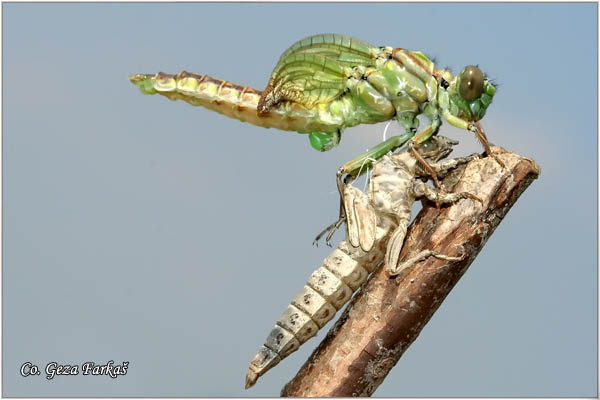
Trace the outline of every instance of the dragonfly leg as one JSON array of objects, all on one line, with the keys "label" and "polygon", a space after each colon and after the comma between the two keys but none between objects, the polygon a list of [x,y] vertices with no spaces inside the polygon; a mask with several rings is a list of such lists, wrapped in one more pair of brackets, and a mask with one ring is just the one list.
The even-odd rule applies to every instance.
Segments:
[{"label": "dragonfly leg", "polygon": [[[340,217],[339,219],[328,226],[322,231],[317,235],[312,244],[318,246],[318,243],[323,236],[327,233],[328,233],[327,237],[326,238],[326,244],[331,247],[331,245],[330,241],[332,237],[335,232],[341,225],[345,220],[345,215],[344,217]],[[339,208],[343,209],[343,207]]]},{"label": "dragonfly leg", "polygon": [[341,218],[335,223],[330,232],[326,238],[326,242],[329,247],[331,247],[331,239],[336,230],[338,229],[345,220],[345,216],[344,218]]},{"label": "dragonfly leg", "polygon": [[[448,261],[463,261],[467,255],[463,254],[457,257],[449,256],[445,255],[433,250],[424,250],[416,255],[401,263],[393,269],[388,267],[387,271],[390,276],[394,276],[399,275],[402,271],[407,269],[411,267],[415,264],[424,260],[427,258],[432,256],[436,258]],[[400,276],[396,278],[397,281],[402,280]]]},{"label": "dragonfly leg", "polygon": [[476,121],[469,126],[469,131],[473,132],[482,144],[484,147],[486,154],[494,159],[504,169],[506,168],[504,163],[494,154],[492,153],[487,137],[480,124],[479,121]]},{"label": "dragonfly leg", "polygon": [[492,153],[485,133],[480,125],[479,121],[470,122],[454,116],[447,111],[444,111],[443,114],[444,118],[452,125],[458,128],[467,130],[474,133],[483,146],[487,155],[492,157],[504,168],[506,168],[504,164],[497,156]]},{"label": "dragonfly leg", "polygon": [[312,244],[317,246],[320,239],[327,233],[326,241],[326,245],[331,246],[330,241],[334,234],[344,221],[346,221],[346,213],[344,205],[344,189],[345,183],[342,176],[339,171],[336,175],[336,180],[338,191],[340,195],[340,199],[339,214],[338,220],[334,222],[328,226],[322,231],[318,234]]},{"label": "dragonfly leg", "polygon": [[[386,270],[389,276],[396,276],[402,271],[423,260],[430,256],[434,256],[441,259],[452,261],[459,261],[465,258],[450,257],[431,250],[425,250],[410,259],[398,264],[398,259],[404,240],[408,223],[408,221],[401,222],[398,227],[391,237],[386,252]],[[477,196],[467,192],[455,193],[441,193],[419,180],[415,180],[413,186],[413,193],[416,198],[424,197],[439,204],[454,203],[462,199],[468,198],[483,203]],[[441,163],[434,163],[433,166],[437,167]]]},{"label": "dragonfly leg", "polygon": [[422,165],[432,178],[435,186],[437,190],[441,190],[440,187],[439,182],[437,178],[437,173],[426,160],[422,158],[422,157],[419,153],[414,147],[414,142],[410,141],[408,146],[413,155]]},{"label": "dragonfly leg", "polygon": [[[430,175],[437,191],[441,191],[436,171],[432,167],[419,153],[414,146],[418,144],[422,143],[429,139],[432,135],[436,134],[439,128],[440,122],[439,118],[435,118],[430,125],[417,134],[409,141],[408,146],[412,154]],[[436,200],[436,205],[439,210],[440,207],[440,203]]]},{"label": "dragonfly leg", "polygon": [[466,157],[462,157],[442,160],[442,161],[431,164],[430,165],[435,171],[440,179],[445,177],[450,171],[463,164],[465,164],[473,160],[476,160],[482,157],[478,154],[473,154]]},{"label": "dragonfly leg", "polygon": [[468,198],[483,204],[482,200],[478,197],[472,194],[467,192],[453,193],[441,193],[427,185],[422,181],[416,180],[413,186],[413,192],[416,198],[424,197],[431,201],[438,203],[445,204],[452,204],[458,202],[459,200]]},{"label": "dragonfly leg", "polygon": [[366,172],[373,162],[377,160],[389,152],[395,150],[403,145],[414,136],[414,132],[409,131],[402,135],[394,136],[378,144],[357,157],[343,164],[337,172],[338,184],[338,189],[340,189],[340,184],[347,183],[349,179],[355,178]]}]

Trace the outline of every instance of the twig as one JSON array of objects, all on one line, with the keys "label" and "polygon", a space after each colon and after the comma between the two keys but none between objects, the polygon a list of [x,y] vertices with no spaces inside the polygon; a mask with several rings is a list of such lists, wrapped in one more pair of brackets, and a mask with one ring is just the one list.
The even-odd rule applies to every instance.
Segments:
[{"label": "twig", "polygon": [[522,193],[540,173],[540,168],[534,161],[492,146],[493,153],[506,165],[503,169],[494,158],[488,157],[470,162],[465,168],[458,169],[444,180],[443,188],[448,191],[473,193],[483,201],[483,205],[470,200],[465,200],[440,210],[426,204],[409,229],[400,257],[400,263],[423,250],[430,249],[449,256],[466,256],[462,261],[446,261],[431,257],[404,271],[397,279],[389,278],[383,267],[376,271],[353,300],[319,346],[296,375],[282,390],[282,396],[299,397],[347,397],[372,395],[404,352],[416,338],[450,291],[467,269],[508,211]]}]

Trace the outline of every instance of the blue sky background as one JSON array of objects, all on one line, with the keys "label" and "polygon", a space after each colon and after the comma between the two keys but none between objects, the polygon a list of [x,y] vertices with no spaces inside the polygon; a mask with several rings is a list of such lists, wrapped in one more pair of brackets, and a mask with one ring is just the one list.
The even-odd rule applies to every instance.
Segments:
[{"label": "blue sky background", "polygon": [[[339,147],[325,154],[312,150],[305,135],[259,128],[158,96],[143,96],[126,80],[129,74],[186,71],[204,73],[262,90],[280,54],[296,40],[315,33],[344,33],[374,44],[422,50],[456,73],[469,64],[477,64],[501,85],[483,124],[491,141],[535,160],[542,166],[542,175],[520,198],[471,267],[378,390],[376,396],[597,397],[597,4],[574,4],[12,4],[3,4],[3,396],[277,396],[317,345],[329,327],[245,391],[244,378],[248,364],[278,317],[330,250],[311,246],[314,235],[337,215],[334,174],[338,166],[381,140],[383,124],[347,129]],[[73,364],[110,361],[131,363],[126,377],[20,377],[18,368],[28,360],[43,368],[50,361]],[[473,136],[444,124],[441,133],[461,141],[456,156],[482,150]]]}]

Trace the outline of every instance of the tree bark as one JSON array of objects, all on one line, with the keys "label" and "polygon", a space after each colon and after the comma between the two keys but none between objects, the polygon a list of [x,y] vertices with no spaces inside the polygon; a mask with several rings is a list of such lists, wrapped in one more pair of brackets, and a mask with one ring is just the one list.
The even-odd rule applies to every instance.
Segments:
[{"label": "tree bark", "polygon": [[540,167],[532,160],[509,152],[499,147],[492,147],[492,153],[504,162],[505,169],[491,156],[476,160],[456,170],[444,179],[442,187],[447,192],[469,192],[479,197],[483,204],[470,200],[463,200],[451,206],[438,210],[434,204],[425,204],[408,231],[400,257],[401,262],[428,248],[450,256],[466,255],[462,261],[450,262],[431,257],[405,270],[396,278],[389,278],[384,267],[375,271],[297,374],[282,390],[282,396],[297,397],[347,397],[372,395],[405,351],[416,338],[450,291],[465,272],[519,196],[540,175]]}]

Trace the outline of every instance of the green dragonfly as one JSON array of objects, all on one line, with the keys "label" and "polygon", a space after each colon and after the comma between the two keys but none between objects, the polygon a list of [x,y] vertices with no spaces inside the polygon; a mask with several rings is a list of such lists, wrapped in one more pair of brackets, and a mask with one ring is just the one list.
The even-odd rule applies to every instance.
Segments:
[{"label": "green dragonfly", "polygon": [[[207,76],[184,72],[173,75],[163,73],[134,75],[128,78],[146,94],[160,94],[172,100],[179,99],[261,127],[274,128],[308,134],[311,146],[320,152],[330,150],[340,142],[341,134],[346,128],[362,124],[372,124],[394,119],[404,128],[405,134],[391,137],[341,166],[337,173],[338,189],[343,202],[343,183],[365,172],[375,160],[407,143],[414,154],[432,176],[435,185],[439,188],[436,175],[414,148],[438,132],[443,119],[452,125],[475,133],[489,156],[491,152],[484,132],[479,123],[492,101],[496,89],[476,65],[467,66],[456,77],[447,69],[435,69],[434,62],[421,52],[386,46],[376,47],[345,35],[333,34],[319,34],[297,41],[283,53],[271,75],[266,89],[261,91]],[[316,238],[329,231],[328,240],[344,219],[343,207],[340,207],[340,219]],[[427,115],[430,124],[418,132],[420,114]]]}]

